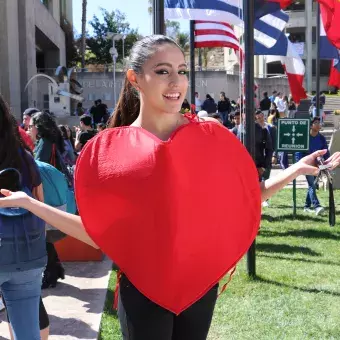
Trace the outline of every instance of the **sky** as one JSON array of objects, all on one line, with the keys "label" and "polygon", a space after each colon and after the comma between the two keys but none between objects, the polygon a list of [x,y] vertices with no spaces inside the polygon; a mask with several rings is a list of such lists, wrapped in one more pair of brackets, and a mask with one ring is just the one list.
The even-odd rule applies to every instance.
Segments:
[{"label": "sky", "polygon": [[[118,9],[122,12],[126,14],[127,20],[130,24],[130,28],[138,28],[139,33],[143,35],[147,35],[151,34],[151,18],[148,12],[148,0],[88,0],[87,11],[87,21],[91,20],[94,14],[100,17],[100,7],[104,8],[110,11]],[[82,0],[73,0],[73,14],[74,26],[77,32],[81,33]],[[87,29],[91,32],[89,28],[87,25]]]}]

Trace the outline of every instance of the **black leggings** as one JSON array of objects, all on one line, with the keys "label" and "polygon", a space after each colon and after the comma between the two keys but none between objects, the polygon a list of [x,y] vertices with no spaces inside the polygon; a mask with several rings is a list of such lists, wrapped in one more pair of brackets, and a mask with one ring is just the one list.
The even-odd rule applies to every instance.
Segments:
[{"label": "black leggings", "polygon": [[[40,298],[39,313],[39,320],[40,330],[42,330],[48,327],[49,325],[49,318],[44,305],[43,302],[42,298]],[[10,321],[7,313],[7,319],[10,324]],[[6,305],[4,299],[3,300],[4,305],[6,308]]]},{"label": "black leggings", "polygon": [[120,284],[118,308],[118,313],[124,340],[206,340],[209,330],[218,293],[218,285],[215,286],[199,300],[178,316],[152,302],[137,290],[123,274]]}]

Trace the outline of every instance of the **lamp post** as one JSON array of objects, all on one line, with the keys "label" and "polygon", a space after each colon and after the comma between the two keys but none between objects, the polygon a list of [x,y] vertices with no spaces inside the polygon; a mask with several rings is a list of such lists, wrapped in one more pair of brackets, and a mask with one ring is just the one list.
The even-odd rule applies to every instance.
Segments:
[{"label": "lamp post", "polygon": [[[106,37],[108,39],[112,39],[113,45],[113,46],[110,50],[110,54],[112,55],[113,63],[113,84],[114,94],[113,107],[115,110],[116,102],[116,61],[118,57],[118,52],[115,46],[115,42],[120,40],[123,39],[123,45],[124,43],[124,39],[122,34],[120,34],[109,32]],[[123,49],[124,51],[124,46]]]}]

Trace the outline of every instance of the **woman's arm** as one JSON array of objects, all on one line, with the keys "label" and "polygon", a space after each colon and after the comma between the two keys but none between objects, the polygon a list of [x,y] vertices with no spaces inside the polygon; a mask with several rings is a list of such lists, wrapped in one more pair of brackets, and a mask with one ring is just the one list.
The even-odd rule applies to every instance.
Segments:
[{"label": "woman's arm", "polygon": [[86,232],[83,225],[81,218],[78,216],[64,212],[54,208],[26,195],[24,192],[12,192],[1,188],[1,195],[2,194],[7,197],[0,199],[0,207],[21,207],[28,210],[49,224],[58,229],[66,234],[75,238],[96,248],[99,248],[92,240]]},{"label": "woman's arm", "polygon": [[[317,176],[319,172],[319,169],[316,165],[316,158],[325,155],[327,152],[327,150],[320,150],[303,158],[298,162],[288,168],[280,173],[280,174],[261,183],[261,197],[263,202],[268,199],[282,189],[297,177],[301,175],[308,175]],[[330,171],[331,171],[340,165],[340,154],[338,151],[325,161],[325,164],[331,164]]]}]

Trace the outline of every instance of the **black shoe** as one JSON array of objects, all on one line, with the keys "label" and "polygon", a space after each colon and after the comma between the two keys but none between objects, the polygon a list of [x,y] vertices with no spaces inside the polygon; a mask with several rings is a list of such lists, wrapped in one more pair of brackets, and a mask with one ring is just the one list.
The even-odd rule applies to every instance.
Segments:
[{"label": "black shoe", "polygon": [[56,275],[52,275],[52,273],[48,271],[45,270],[43,277],[41,289],[55,288],[57,284],[57,279]]}]

